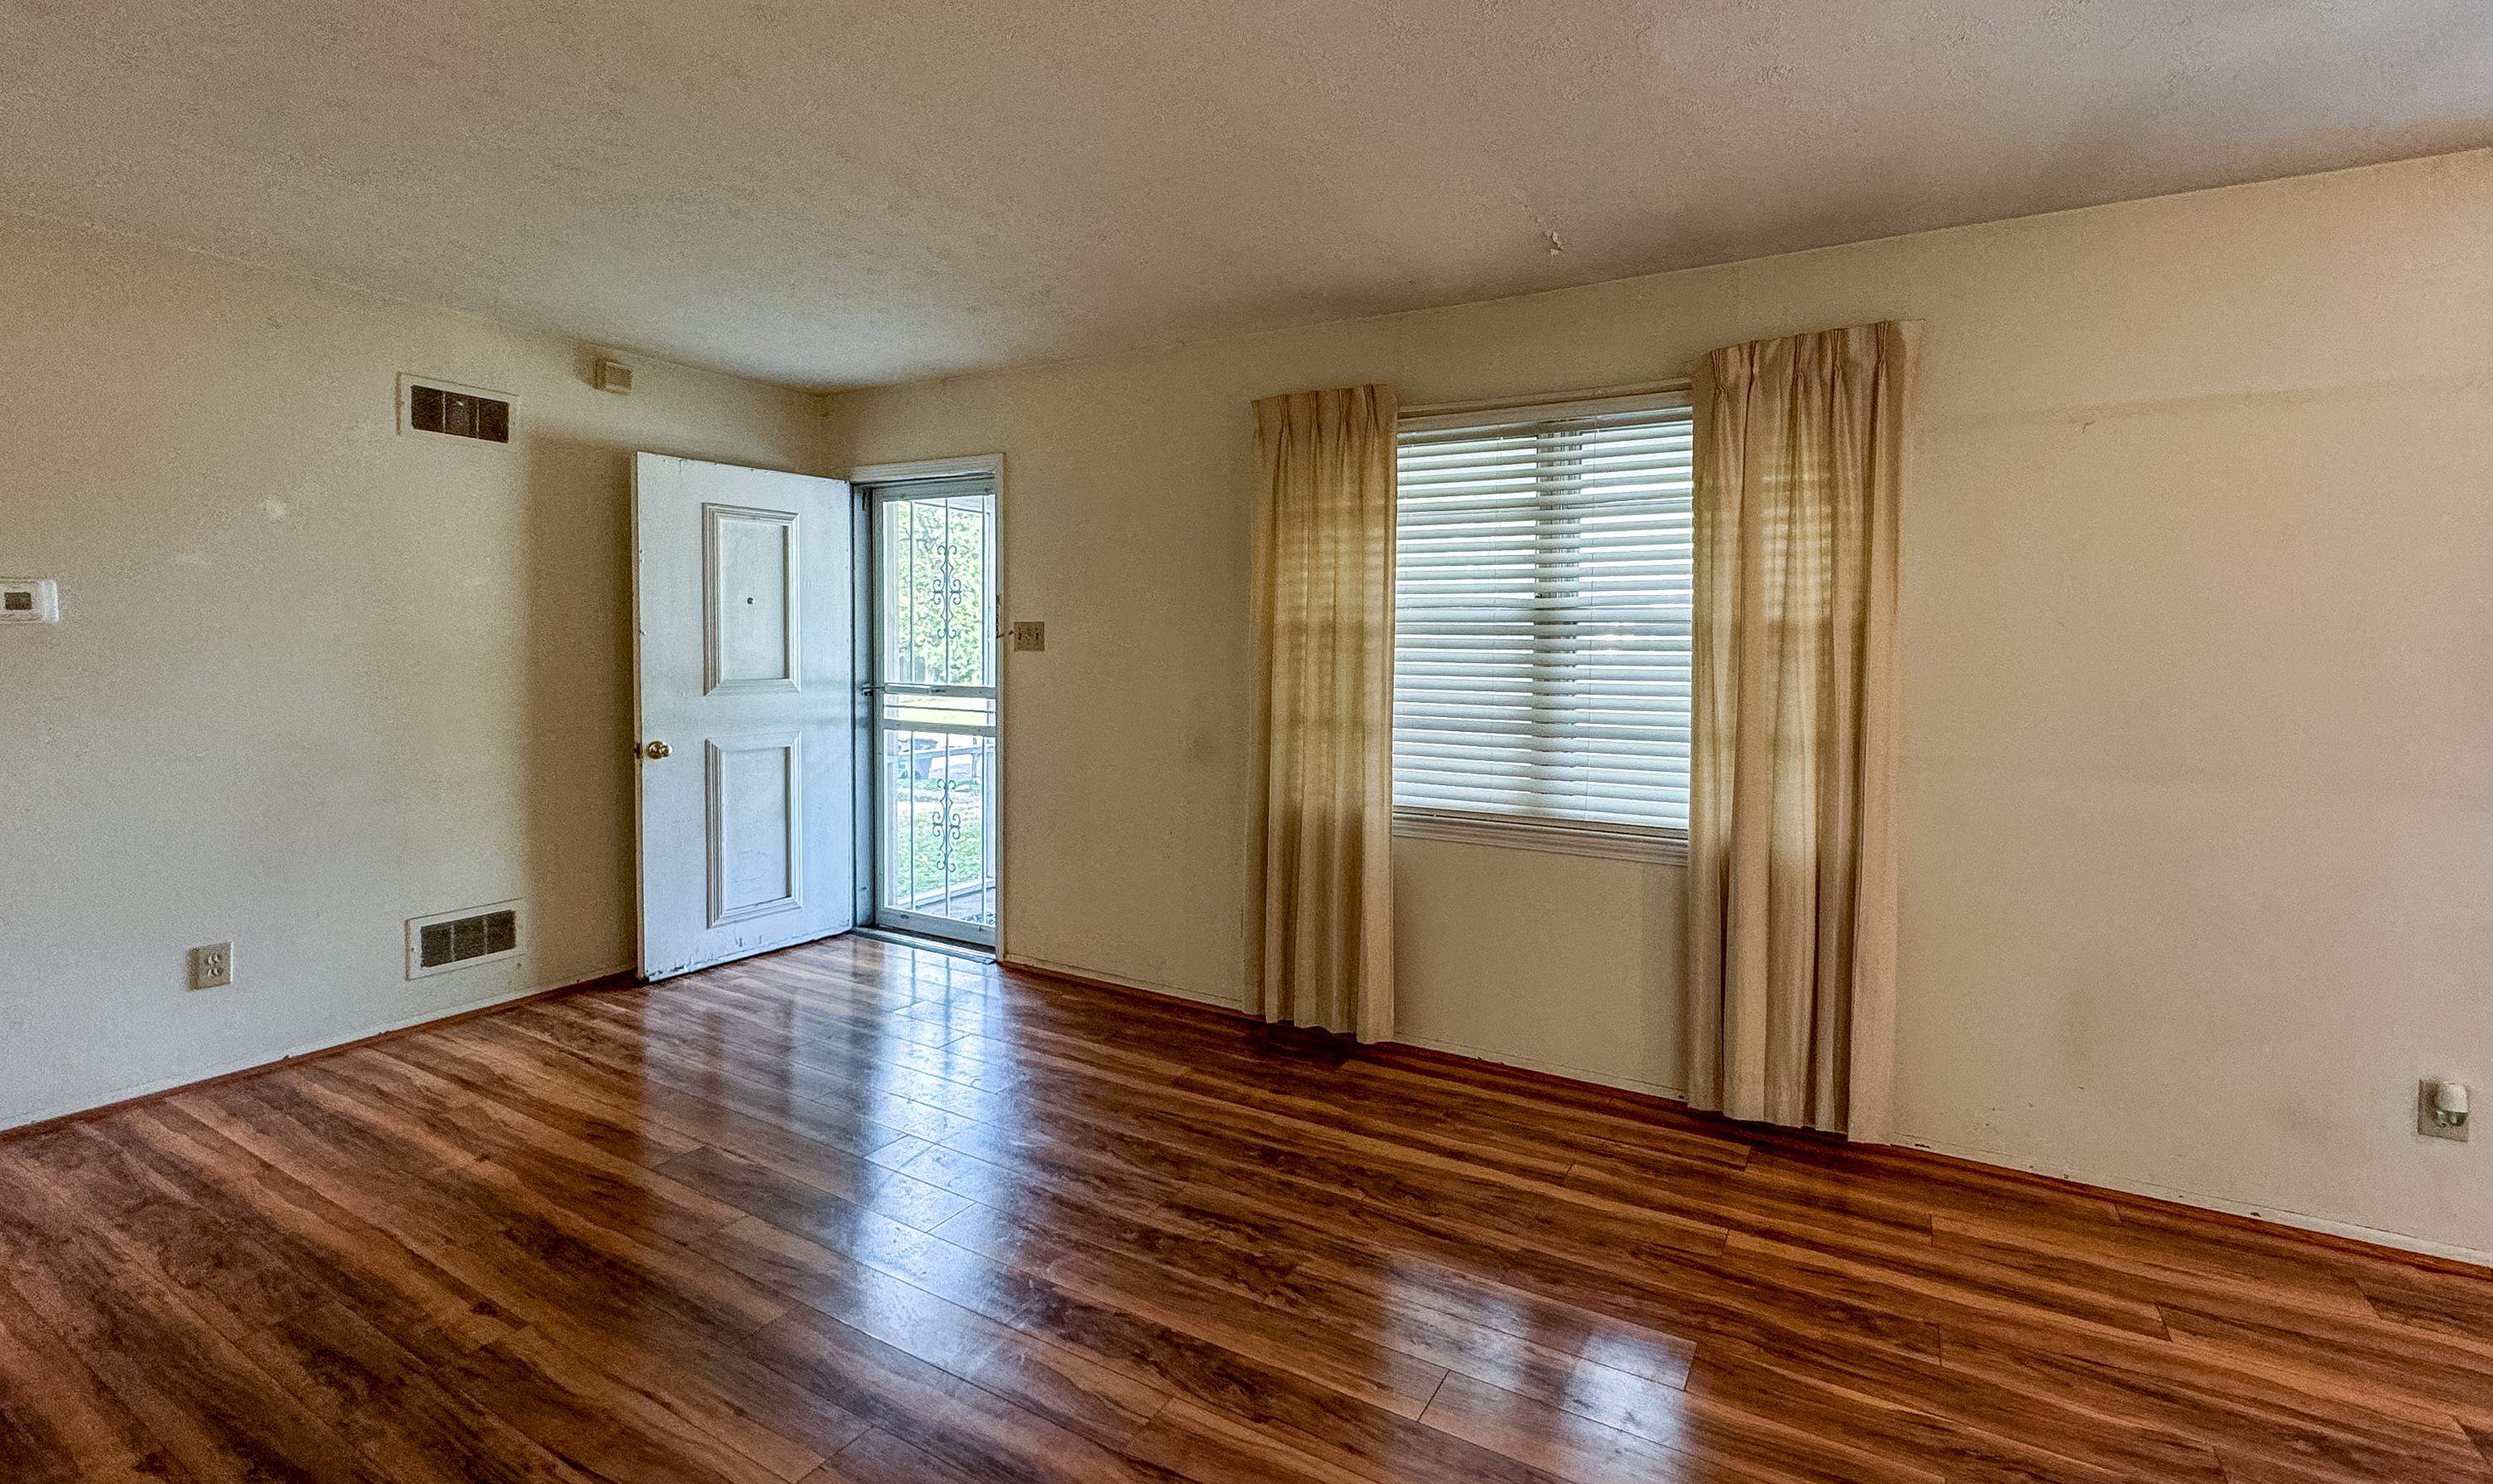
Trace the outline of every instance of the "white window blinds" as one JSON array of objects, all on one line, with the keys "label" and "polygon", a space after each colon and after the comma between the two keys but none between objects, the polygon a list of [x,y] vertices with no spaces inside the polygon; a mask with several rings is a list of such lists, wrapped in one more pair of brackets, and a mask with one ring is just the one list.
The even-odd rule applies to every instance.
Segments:
[{"label": "white window blinds", "polygon": [[1685,846],[1691,727],[1692,416],[1684,394],[1404,420],[1399,433],[1394,761],[1397,828],[1408,833],[1532,839],[1554,846],[1670,857]]}]

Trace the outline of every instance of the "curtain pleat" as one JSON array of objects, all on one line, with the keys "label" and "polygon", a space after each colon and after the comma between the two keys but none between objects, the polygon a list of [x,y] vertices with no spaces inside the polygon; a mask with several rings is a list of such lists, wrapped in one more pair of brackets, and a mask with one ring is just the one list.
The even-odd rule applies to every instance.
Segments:
[{"label": "curtain pleat", "polygon": [[1255,689],[1247,978],[1253,1010],[1265,1018],[1378,1041],[1393,1035],[1391,743],[1397,396],[1391,386],[1364,386],[1262,399],[1254,404],[1258,458],[1252,606]]},{"label": "curtain pleat", "polygon": [[1685,1022],[1690,1103],[1739,1118],[1840,1132],[1868,1143],[1887,1138],[1895,990],[1894,787],[1898,680],[1895,623],[1899,507],[1917,359],[1919,324],[1891,322],[1727,346],[1706,357],[1696,383],[1694,707]]}]

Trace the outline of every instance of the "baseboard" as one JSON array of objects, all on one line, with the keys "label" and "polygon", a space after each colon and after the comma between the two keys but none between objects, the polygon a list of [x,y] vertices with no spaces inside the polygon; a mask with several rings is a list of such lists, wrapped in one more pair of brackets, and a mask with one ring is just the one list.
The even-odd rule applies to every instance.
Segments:
[{"label": "baseboard", "polygon": [[2288,1229],[2319,1240],[2372,1249],[2391,1248],[2395,1254],[2476,1269],[2493,1268],[2493,1251],[2448,1243],[2266,1204],[2245,1202],[2178,1187],[2100,1176],[2022,1160],[1998,1151],[1952,1145],[1944,1142],[1902,1137],[1894,1146],[1997,1172],[2003,1171],[2076,1190],[2227,1218],[2257,1227]]},{"label": "baseboard", "polygon": [[444,1009],[429,1011],[375,1028],[300,1046],[273,1056],[231,1064],[221,1069],[119,1090],[100,1100],[38,1113],[0,1126],[0,1138],[13,1137],[107,1114],[117,1110],[255,1074],[286,1063],[336,1054],[424,1028],[456,1023],[522,1002],[581,991],[616,987],[635,982],[635,970],[627,967],[559,985],[520,989]]},{"label": "baseboard", "polygon": [[1520,1069],[1555,1079],[1637,1093],[1682,1104],[1687,1100],[1683,1089],[1646,1081],[1605,1074],[1561,1063],[1548,1062],[1438,1039],[1398,1034],[1388,1045],[1410,1047],[1469,1060]]},{"label": "baseboard", "polygon": [[1101,971],[1014,954],[999,960],[1004,967],[1036,973],[1096,988],[1141,993],[1237,1013],[1242,1009],[1236,998],[1223,998],[1170,985],[1108,974]]}]

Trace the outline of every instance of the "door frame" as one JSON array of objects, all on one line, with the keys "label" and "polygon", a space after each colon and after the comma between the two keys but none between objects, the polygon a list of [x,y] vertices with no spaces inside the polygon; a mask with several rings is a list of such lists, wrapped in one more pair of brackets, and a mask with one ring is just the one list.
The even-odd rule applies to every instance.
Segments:
[{"label": "door frame", "polygon": [[995,627],[997,676],[996,750],[987,804],[993,818],[997,888],[994,945],[988,949],[1001,963],[1006,957],[1007,911],[1005,864],[1008,854],[1007,815],[1005,807],[1010,711],[1006,699],[1010,665],[1006,618],[1010,562],[1006,522],[1006,458],[1001,453],[857,465],[843,476],[852,487],[860,558],[857,564],[858,744],[855,750],[856,788],[858,924],[867,926],[873,919],[879,881],[880,822],[874,789],[880,757],[871,697],[861,690],[873,677],[874,647],[879,641],[879,551],[872,544],[872,518],[877,490],[921,482],[985,475],[993,482],[996,611],[990,618]]}]

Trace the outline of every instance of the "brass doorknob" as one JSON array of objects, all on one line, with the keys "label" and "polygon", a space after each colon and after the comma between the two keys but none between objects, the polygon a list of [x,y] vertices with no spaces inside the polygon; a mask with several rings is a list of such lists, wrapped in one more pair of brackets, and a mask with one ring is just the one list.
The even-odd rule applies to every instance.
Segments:
[{"label": "brass doorknob", "polygon": [[645,757],[652,760],[665,758],[671,755],[672,750],[668,743],[662,740],[652,740],[644,745],[640,751]]}]

